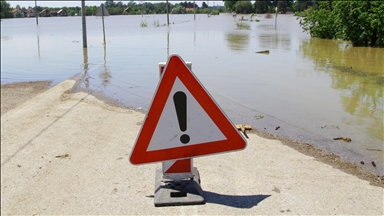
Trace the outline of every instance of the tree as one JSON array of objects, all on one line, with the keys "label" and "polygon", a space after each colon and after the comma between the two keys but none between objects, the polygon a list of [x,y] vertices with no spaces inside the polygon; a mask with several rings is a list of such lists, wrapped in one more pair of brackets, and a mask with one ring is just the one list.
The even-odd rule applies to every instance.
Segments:
[{"label": "tree", "polygon": [[1,0],[0,3],[0,10],[1,8],[0,14],[0,18],[12,18],[12,15],[10,11],[11,7],[10,9],[10,4],[5,1],[6,0]]},{"label": "tree", "polygon": [[172,14],[185,14],[186,12],[186,11],[185,7],[181,6],[182,5],[178,5],[174,7],[171,11]]},{"label": "tree", "polygon": [[356,46],[373,46],[384,47],[384,30],[383,26],[384,14],[384,3],[379,1],[322,1],[315,4],[313,4],[314,8],[311,8],[299,14],[300,24],[302,26],[303,30],[309,32],[312,37],[349,40]]},{"label": "tree", "polygon": [[268,12],[267,1],[268,0],[256,0],[255,3],[256,14],[257,13],[259,14],[266,13]]},{"label": "tree", "polygon": [[204,2],[203,1],[202,6],[203,10],[204,8],[208,8],[208,5]]},{"label": "tree", "polygon": [[285,14],[287,10],[287,4],[288,6],[287,1],[288,0],[278,0],[277,5],[278,11],[284,14]]},{"label": "tree", "polygon": [[342,31],[344,35],[343,39],[352,41],[354,45],[361,46],[376,46],[376,44],[380,46],[384,46],[384,26],[384,3],[377,1],[338,1],[334,3],[334,11],[338,22],[342,27]]},{"label": "tree", "polygon": [[20,10],[16,12],[15,17],[16,18],[22,18],[23,16],[20,11]]},{"label": "tree", "polygon": [[292,7],[293,11],[303,11],[311,7],[317,8],[317,1],[319,0],[296,0],[295,3],[292,4]]},{"label": "tree", "polygon": [[227,9],[227,11],[235,11],[235,5],[237,1],[238,0],[222,0],[225,1],[225,4],[224,4]]},{"label": "tree", "polygon": [[304,31],[309,32],[312,38],[313,37],[317,37],[325,39],[331,39],[335,37],[336,37],[336,35],[341,30],[337,30],[338,26],[336,23],[336,18],[334,13],[326,7],[327,5],[323,3],[321,3],[319,8],[318,10],[310,9],[304,12],[303,13],[303,19],[300,20],[300,24]]},{"label": "tree", "polygon": [[106,8],[115,7],[115,5],[114,0],[106,0],[105,5]]},{"label": "tree", "polygon": [[237,1],[234,7],[235,8],[235,12],[237,13],[248,14],[253,12],[252,3],[249,1]]}]

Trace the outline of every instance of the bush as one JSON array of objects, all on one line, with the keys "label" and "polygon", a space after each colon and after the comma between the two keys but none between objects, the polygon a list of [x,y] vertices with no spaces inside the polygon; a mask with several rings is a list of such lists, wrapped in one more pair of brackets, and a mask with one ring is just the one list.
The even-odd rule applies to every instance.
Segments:
[{"label": "bush", "polygon": [[342,39],[351,41],[354,45],[361,46],[373,46],[384,47],[384,30],[383,26],[384,14],[384,3],[377,1],[329,1],[325,2],[319,2],[317,9],[311,8],[301,13],[297,13],[300,24],[304,31],[310,32],[311,37],[316,37],[328,39]]},{"label": "bush", "polygon": [[214,15],[219,15],[220,14],[218,10],[212,10],[211,14]]},{"label": "bush", "polygon": [[252,7],[252,3],[249,1],[237,1],[235,5],[234,4],[235,12],[237,13],[248,14],[253,12],[252,9],[253,11]]},{"label": "bush", "polygon": [[171,14],[186,14],[186,10],[185,7],[180,6],[182,5],[178,5],[171,10]]}]

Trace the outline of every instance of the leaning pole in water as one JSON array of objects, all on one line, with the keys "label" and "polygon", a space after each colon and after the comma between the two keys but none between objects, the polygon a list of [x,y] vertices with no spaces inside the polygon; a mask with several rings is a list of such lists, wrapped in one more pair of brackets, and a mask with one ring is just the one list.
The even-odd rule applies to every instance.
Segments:
[{"label": "leaning pole in water", "polygon": [[38,26],[38,14],[37,1],[35,0],[35,4],[36,16],[36,23]]},{"label": "leaning pole in water", "polygon": [[85,14],[86,16],[85,4],[85,0],[82,0],[81,3],[81,7],[82,23],[82,28],[83,44],[83,48],[87,48],[87,44],[86,29],[86,19]]}]

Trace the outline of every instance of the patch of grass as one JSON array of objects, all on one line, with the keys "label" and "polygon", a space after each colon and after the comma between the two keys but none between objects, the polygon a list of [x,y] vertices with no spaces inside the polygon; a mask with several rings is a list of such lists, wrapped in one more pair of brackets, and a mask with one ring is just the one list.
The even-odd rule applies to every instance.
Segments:
[{"label": "patch of grass", "polygon": [[140,26],[143,27],[148,27],[148,22],[145,20],[141,20]]},{"label": "patch of grass", "polygon": [[250,29],[250,25],[249,24],[240,22],[241,23],[236,23],[238,29],[244,29],[249,30]]},{"label": "patch of grass", "polygon": [[248,19],[245,19],[243,15],[240,20],[239,18],[240,21],[248,21]]},{"label": "patch of grass", "polygon": [[159,20],[153,20],[153,26],[156,27],[160,27],[160,25]]}]

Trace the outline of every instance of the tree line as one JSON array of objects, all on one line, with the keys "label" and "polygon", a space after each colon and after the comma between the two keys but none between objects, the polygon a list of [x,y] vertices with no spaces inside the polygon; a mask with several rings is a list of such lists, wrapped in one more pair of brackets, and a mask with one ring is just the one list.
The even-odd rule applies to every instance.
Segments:
[{"label": "tree line", "polygon": [[[105,5],[110,15],[127,15],[150,14],[163,14],[167,12],[167,3],[163,2],[156,3],[148,2],[138,3],[132,0],[126,4],[120,1],[117,2],[113,0],[106,0]],[[168,2],[168,7],[169,13],[180,14],[193,13],[193,10],[187,10],[187,8],[195,8],[195,13],[209,13],[215,9],[219,12],[224,12],[226,8],[222,7],[215,7],[217,8],[208,7],[207,3],[202,2],[202,8],[192,2],[186,2],[174,3]],[[52,11],[53,10],[58,10],[63,9],[67,12],[69,16],[81,15],[81,7],[78,6],[74,7],[68,7],[64,6],[59,8],[55,7],[46,7],[38,5],[36,8],[38,13],[45,9]],[[5,0],[0,0],[1,8],[1,18],[13,18],[14,16],[10,11],[16,8],[9,7],[11,5]],[[101,6],[86,6],[86,15],[91,16],[95,15],[97,10]],[[18,5],[15,7],[25,11],[30,7],[26,8],[24,7],[20,8]]]},{"label": "tree line", "polygon": [[[193,10],[186,10],[186,8],[196,8],[196,13],[206,13],[233,12],[246,14],[255,13],[276,13],[276,6],[279,13],[285,13],[292,10],[300,20],[300,24],[304,31],[306,31],[313,37],[317,37],[325,39],[341,39],[350,41],[356,46],[363,46],[384,47],[384,0],[347,1],[343,0],[255,0],[252,4],[252,1],[236,0],[223,0],[225,3],[225,8],[219,7],[212,11],[213,8],[208,6],[204,1],[201,8],[192,2],[168,3],[168,12],[176,14],[193,13]],[[126,4],[112,0],[106,0],[105,5],[110,15],[160,14],[167,13],[167,3],[163,2],[157,3],[147,2],[141,3],[137,3],[132,0]],[[44,9],[53,10],[57,10],[62,9],[66,10],[69,16],[81,15],[81,7],[70,7],[52,8],[37,6],[38,13]],[[0,0],[1,6],[1,18],[9,18],[14,16],[10,12],[11,8],[9,4],[4,0]],[[86,15],[89,16],[95,15],[99,6],[86,6]]]},{"label": "tree line", "polygon": [[[180,14],[187,13],[193,13],[193,10],[185,10],[188,8],[193,8],[195,5],[195,13],[211,13],[214,9],[217,13],[228,12],[233,12],[246,14],[255,13],[261,14],[262,13],[274,13],[277,6],[282,14],[288,11],[302,11],[314,5],[318,0],[262,0],[257,0],[252,3],[252,1],[236,0],[224,0],[225,4],[225,7],[208,7],[206,1],[202,2],[202,7],[198,7],[198,5],[187,1],[173,4],[168,1],[168,9],[170,13],[176,13]],[[110,15],[118,15],[155,14],[164,14],[167,10],[167,3],[163,2],[156,3],[148,2],[136,2],[132,0],[126,4],[120,1],[106,0],[105,5]],[[41,12],[43,9],[52,10],[56,10],[63,9],[67,12],[69,16],[80,15],[81,13],[81,7],[68,7],[64,6],[59,8],[49,7],[44,7],[37,5],[37,12]],[[1,6],[1,18],[11,18],[14,16],[10,12],[13,8],[4,0],[0,0]],[[86,6],[86,15],[89,16],[95,15],[99,6]],[[25,11],[28,9],[23,7],[21,10]]]},{"label": "tree line", "polygon": [[278,12],[284,14],[289,11],[294,12],[303,11],[312,6],[316,4],[317,0],[255,0],[252,5],[252,1],[236,0],[224,0],[227,11],[245,14],[254,13],[262,14],[267,13],[276,13],[276,7],[278,8]]}]

